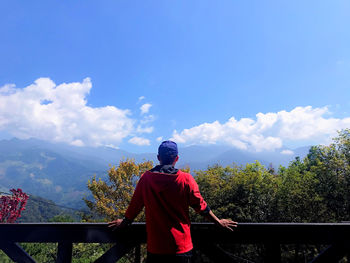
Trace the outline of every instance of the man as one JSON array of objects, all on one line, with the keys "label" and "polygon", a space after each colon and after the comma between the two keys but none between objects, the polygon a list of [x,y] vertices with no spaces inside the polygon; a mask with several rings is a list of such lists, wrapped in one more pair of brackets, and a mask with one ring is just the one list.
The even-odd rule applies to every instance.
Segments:
[{"label": "man", "polygon": [[119,219],[109,223],[109,227],[120,228],[125,227],[130,224],[144,207],[146,215],[147,245],[148,256],[147,257],[147,263],[160,262],[164,263],[177,262],[191,262],[193,245],[191,239],[190,228],[189,207],[191,206],[194,210],[219,226],[233,232],[233,228],[237,227],[237,223],[227,219],[218,219],[210,209],[200,194],[198,186],[193,177],[189,174],[179,170],[174,167],[179,158],[177,146],[175,142],[171,141],[163,141],[159,147],[157,156],[160,163],[161,164],[146,172],[141,176],[123,220]]}]

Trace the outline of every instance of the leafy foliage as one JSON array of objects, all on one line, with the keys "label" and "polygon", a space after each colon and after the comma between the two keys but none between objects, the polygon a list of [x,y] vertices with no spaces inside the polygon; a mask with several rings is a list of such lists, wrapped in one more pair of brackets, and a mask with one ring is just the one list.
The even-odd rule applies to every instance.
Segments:
[{"label": "leafy foliage", "polygon": [[13,194],[11,195],[4,195],[0,197],[0,222],[10,223],[14,223],[18,217],[19,218],[21,216],[21,212],[24,210],[28,199],[28,195],[18,188],[16,191],[16,189],[12,189],[9,191]]},{"label": "leafy foliage", "polygon": [[118,167],[112,166],[108,171],[108,184],[100,178],[97,180],[95,175],[91,180],[88,181],[88,187],[92,194],[94,200],[92,201],[85,198],[84,200],[91,211],[103,216],[107,220],[111,220],[123,217],[133,194],[136,184],[143,173],[153,167],[153,162],[147,161],[138,164],[137,165],[133,159],[128,159],[124,160],[121,160]]},{"label": "leafy foliage", "polygon": [[231,218],[238,221],[253,222],[262,222],[271,220],[272,215],[275,205],[274,199],[277,194],[277,188],[279,179],[276,175],[272,174],[262,165],[258,162],[244,166],[237,166],[235,165],[224,167],[217,165],[210,167],[204,171],[195,171],[196,179],[201,190],[203,196],[213,211],[219,217]]}]

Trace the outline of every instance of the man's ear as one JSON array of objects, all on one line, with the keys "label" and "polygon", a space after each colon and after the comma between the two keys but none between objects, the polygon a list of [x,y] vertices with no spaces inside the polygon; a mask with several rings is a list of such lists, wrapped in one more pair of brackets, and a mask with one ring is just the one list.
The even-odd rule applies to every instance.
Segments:
[{"label": "man's ear", "polygon": [[157,158],[160,163],[161,161],[159,154],[158,156],[157,154]]},{"label": "man's ear", "polygon": [[179,160],[179,156],[176,156],[175,161],[174,159],[174,164]]}]

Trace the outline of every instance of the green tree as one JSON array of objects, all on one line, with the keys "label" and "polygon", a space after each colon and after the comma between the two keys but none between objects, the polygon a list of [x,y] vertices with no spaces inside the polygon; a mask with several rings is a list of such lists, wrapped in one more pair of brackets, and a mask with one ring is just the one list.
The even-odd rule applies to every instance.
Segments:
[{"label": "green tree", "polygon": [[249,222],[262,222],[271,220],[273,216],[273,209],[275,206],[275,197],[277,190],[278,182],[278,176],[271,173],[262,165],[258,162],[240,166],[235,165],[224,167],[217,165],[209,167],[204,171],[196,171],[196,180],[205,199],[213,210],[219,217],[232,218],[233,220]]},{"label": "green tree", "polygon": [[93,197],[93,201],[89,200],[85,198],[84,200],[91,211],[105,218],[105,220],[112,220],[118,218],[122,218],[124,215],[128,206],[134,191],[134,189],[141,175],[146,171],[153,167],[153,162],[147,161],[138,164],[132,159],[128,159],[124,160],[121,160],[118,167],[112,166],[108,171],[108,182],[103,181],[101,178],[97,179],[95,175],[91,180],[88,181],[88,187],[91,192]]},{"label": "green tree", "polygon": [[287,167],[288,168],[280,167],[279,176],[280,181],[276,198],[276,204],[277,204],[275,217],[273,221],[288,222],[317,222],[324,216],[326,209],[323,198],[317,191],[317,187],[319,186],[319,181],[316,174],[305,169],[305,164],[298,158]]},{"label": "green tree", "polygon": [[322,196],[327,207],[326,213],[323,218],[323,221],[338,221],[349,220],[350,199],[350,195],[349,191],[350,187],[350,130],[346,129],[339,132],[337,137],[333,139],[333,143],[327,146],[320,145],[311,147],[309,153],[304,161],[305,170],[315,173],[319,183],[316,189],[319,195]]},{"label": "green tree", "polygon": [[74,218],[73,218],[69,215],[63,214],[59,214],[61,215],[57,215],[53,217],[50,220],[49,218],[49,222],[73,222],[75,221]]}]

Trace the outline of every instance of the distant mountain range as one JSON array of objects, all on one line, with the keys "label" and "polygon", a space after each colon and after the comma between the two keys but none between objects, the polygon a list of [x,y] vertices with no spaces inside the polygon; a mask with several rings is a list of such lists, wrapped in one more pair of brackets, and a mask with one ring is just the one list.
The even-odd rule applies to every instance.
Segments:
[{"label": "distant mountain range", "polygon": [[[0,189],[20,188],[29,193],[53,200],[59,204],[77,208],[84,206],[82,198],[89,194],[86,185],[88,180],[95,174],[99,177],[105,178],[110,165],[117,165],[122,158],[134,158],[136,162],[150,160],[157,164],[156,153],[150,153],[136,154],[118,149],[103,147],[81,147],[52,143],[34,139],[21,140],[20,139],[0,140]],[[275,167],[286,165],[297,156],[303,158],[307,154],[310,147],[304,147],[296,149],[281,149],[290,154],[280,154],[281,150],[272,152],[249,152],[225,146],[210,145],[208,146],[192,146],[179,148],[179,161],[177,166],[181,168],[187,165],[192,169],[205,169],[210,165],[219,164],[225,166],[233,163],[240,164],[252,163],[256,160],[267,166],[271,163]]]}]

